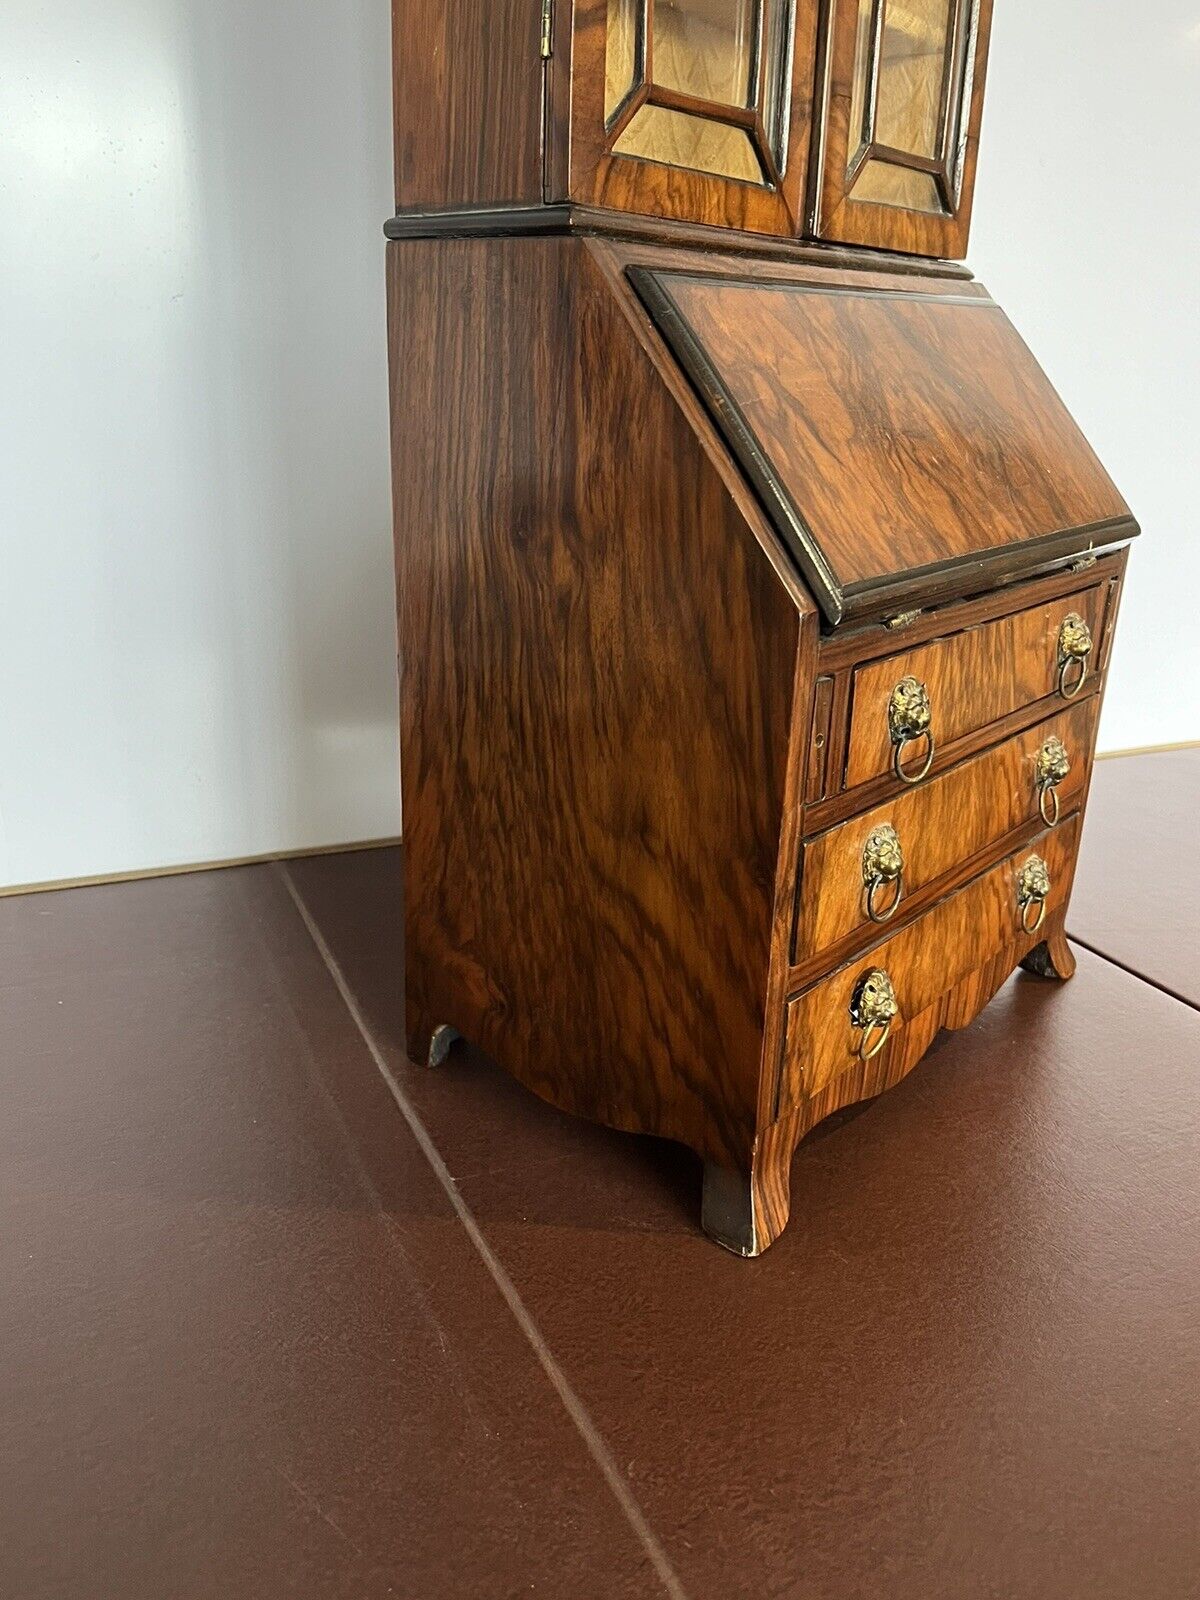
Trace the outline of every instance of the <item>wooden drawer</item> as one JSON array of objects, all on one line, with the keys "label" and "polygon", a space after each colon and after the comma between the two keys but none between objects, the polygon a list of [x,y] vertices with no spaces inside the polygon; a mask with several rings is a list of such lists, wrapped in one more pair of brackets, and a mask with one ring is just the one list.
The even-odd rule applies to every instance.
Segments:
[{"label": "wooden drawer", "polygon": [[[844,786],[851,788],[890,772],[895,754],[890,708],[894,689],[903,679],[914,678],[927,691],[931,714],[930,731],[939,750],[1029,704],[1057,694],[1060,668],[1059,637],[1064,620],[1073,612],[1084,618],[1094,644],[1088,668],[1094,682],[1102,637],[1105,585],[1096,583],[1073,594],[863,665],[854,672]],[[919,771],[926,747],[923,737],[906,748],[905,769]]]},{"label": "wooden drawer", "polygon": [[[863,856],[869,840],[885,827],[894,830],[903,859],[899,905],[891,912],[897,889],[886,881],[875,888],[875,915],[889,921],[897,915],[902,921],[937,895],[939,879],[970,876],[969,864],[1022,827],[1041,827],[1056,803],[1063,820],[1078,806],[1087,782],[1099,702],[1094,695],[951,770],[805,842],[802,851],[792,955],[793,966],[802,967],[825,952],[877,931],[867,909],[867,872]],[[1052,738],[1062,742],[1070,762],[1070,771],[1046,799],[1044,815],[1038,779],[1038,755]]]},{"label": "wooden drawer", "polygon": [[957,984],[1004,949],[1016,946],[1019,959],[1043,937],[1041,930],[1023,932],[1017,880],[1034,854],[1045,862],[1051,885],[1045,903],[1047,917],[1065,905],[1073,874],[1080,824],[1076,815],[1012,855],[870,950],[788,1002],[780,1105],[790,1105],[820,1093],[836,1076],[859,1065],[858,1051],[863,1035],[851,1021],[851,1007],[861,981],[871,969],[883,969],[890,978],[898,1008],[885,1049],[893,1049],[903,1030]]}]

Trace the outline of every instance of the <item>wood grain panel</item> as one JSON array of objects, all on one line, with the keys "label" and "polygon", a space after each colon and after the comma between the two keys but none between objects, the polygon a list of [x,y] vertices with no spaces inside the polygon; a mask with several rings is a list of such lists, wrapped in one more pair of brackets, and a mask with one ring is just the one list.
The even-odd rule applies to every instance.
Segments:
[{"label": "wood grain panel", "polygon": [[932,703],[934,737],[942,746],[1056,692],[1058,674],[1057,641],[1063,618],[1073,610],[1083,616],[1098,644],[1104,615],[1105,588],[1094,584],[1087,589],[1051,602],[874,662],[854,673],[845,781],[847,790],[891,770],[893,754],[888,721],[888,703],[895,684],[910,674],[926,685]]},{"label": "wood grain panel", "polygon": [[991,572],[1010,574],[1136,533],[1128,508],[1036,362],[998,306],[976,296],[840,289],[643,269],[635,281],[669,343],[706,400],[832,623],[881,613],[899,596],[956,573],[960,592],[984,588]]},{"label": "wood grain panel", "polygon": [[884,1054],[901,1046],[910,1019],[921,1017],[969,974],[985,966],[997,951],[1012,948],[1021,959],[1047,938],[1044,931],[1022,935],[1016,888],[1019,869],[1034,852],[1045,860],[1052,880],[1046,915],[1062,911],[1069,896],[1080,826],[1077,816],[1049,832],[884,941],[788,1003],[782,1103],[786,1105],[820,1094],[838,1074],[858,1068],[858,1036],[849,1019],[850,1001],[862,973],[875,966],[890,973],[900,1011]]},{"label": "wood grain panel", "polygon": [[395,179],[397,208],[429,210],[465,206],[541,203],[543,196],[541,132],[543,85],[540,0],[393,0],[393,59],[395,122]]},{"label": "wood grain panel", "polygon": [[[408,1006],[411,1048],[419,1053],[435,1024],[450,1023],[546,1100],[614,1126],[671,1135],[712,1159],[746,1162],[754,1138],[801,615],[581,240],[555,238],[413,242],[388,247],[401,675],[402,770],[407,861]],[[803,722],[812,697],[811,664],[803,685]]]},{"label": "wood grain panel", "polygon": [[882,805],[807,842],[803,848],[793,960],[797,967],[848,939],[878,937],[877,926],[867,918],[862,870],[862,850],[871,831],[887,822],[897,830],[904,853],[903,897],[896,915],[900,921],[926,902],[926,890],[936,894],[939,883],[1018,828],[1042,829],[1035,778],[1036,755],[1049,737],[1062,739],[1071,760],[1071,772],[1057,790],[1064,823],[1084,795],[1094,742],[1098,700],[1094,697],[1043,722],[920,787],[903,791]]},{"label": "wood grain panel", "polygon": [[[975,730],[944,746],[939,746],[931,769],[932,779],[986,750],[1017,736],[1060,709],[1063,702],[1055,695],[1020,708],[997,722]],[[890,770],[852,790],[846,790],[817,805],[806,808],[804,828],[807,835],[812,835],[837,825],[908,790],[911,786],[901,784]],[[1083,703],[1100,695],[1104,680],[1094,679],[1087,684],[1075,703]]]}]

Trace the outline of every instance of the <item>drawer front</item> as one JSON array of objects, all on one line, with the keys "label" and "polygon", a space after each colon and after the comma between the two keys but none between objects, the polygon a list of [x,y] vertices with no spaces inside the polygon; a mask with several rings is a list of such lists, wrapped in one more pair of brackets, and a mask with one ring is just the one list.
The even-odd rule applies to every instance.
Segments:
[{"label": "drawer front", "polygon": [[[1083,619],[1092,648],[1085,662],[1089,676],[1095,678],[1104,617],[1104,586],[1095,584],[1072,595],[931,642],[910,651],[863,665],[854,674],[845,782],[848,789],[892,771],[897,757],[910,779],[922,771],[931,738],[939,749],[1029,704],[1058,693],[1061,672],[1060,645],[1064,623],[1073,615]],[[912,680],[925,695],[910,696],[908,710],[892,707],[897,687]],[[928,732],[915,732],[903,746],[898,741],[906,723],[915,731],[922,702],[928,703]],[[1067,667],[1066,690],[1074,689],[1085,661]],[[1077,649],[1088,644],[1076,634]]]},{"label": "drawer front", "polygon": [[[792,965],[799,966],[855,936],[864,936],[905,911],[905,904],[1022,826],[1040,827],[1055,817],[1067,818],[1080,802],[1089,771],[1099,700],[1093,696],[934,779],[903,792],[871,810],[806,842],[802,853]],[[1070,763],[1065,776],[1060,776],[1062,756]]]},{"label": "drawer front", "polygon": [[[1050,916],[1065,904],[1073,872],[1081,821],[1076,815],[991,869],[871,950],[791,1000],[787,1008],[781,1104],[793,1104],[820,1093],[836,1076],[859,1065],[860,1053],[880,1044],[882,1025],[869,1034],[853,1020],[852,1009],[858,1001],[860,1016],[871,997],[860,995],[861,986],[872,971],[886,972],[897,1009],[887,1036],[889,1041],[901,1036],[906,1025],[931,1007],[941,996],[1006,947],[1018,945],[1023,953],[1040,942],[1039,910]],[[1043,898],[1020,902],[1021,878],[1035,856],[1044,863],[1050,881]]]}]

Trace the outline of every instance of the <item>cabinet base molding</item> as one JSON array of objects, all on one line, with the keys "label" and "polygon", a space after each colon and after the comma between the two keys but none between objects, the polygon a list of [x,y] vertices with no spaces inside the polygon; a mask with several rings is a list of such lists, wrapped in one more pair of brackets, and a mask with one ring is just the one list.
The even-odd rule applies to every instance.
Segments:
[{"label": "cabinet base molding", "polygon": [[749,1171],[731,1171],[707,1162],[705,1167],[702,1212],[703,1230],[716,1242],[745,1258],[760,1255],[785,1231],[790,1215],[790,1168],[797,1147],[807,1134],[833,1113],[875,1098],[902,1081],[921,1061],[940,1032],[961,1030],[973,1022],[1018,967],[1040,976],[1067,981],[1075,972],[1075,962],[1061,924],[1030,950],[1028,938],[1008,946],[971,973],[921,1014],[907,1021],[903,1031],[874,1058],[838,1075],[820,1092],[784,1114],[760,1134]]},{"label": "cabinet base molding", "polygon": [[[837,1075],[821,1091],[788,1110],[758,1136],[747,1166],[731,1166],[709,1159],[704,1160],[701,1224],[706,1235],[733,1253],[749,1259],[760,1255],[784,1232],[790,1216],[790,1171],[795,1152],[806,1135],[832,1114],[858,1103],[870,1101],[901,1082],[921,1061],[941,1031],[959,1031],[972,1023],[1017,968],[1039,977],[1066,981],[1074,975],[1076,964],[1059,917],[1059,923],[1031,948],[1029,936],[1007,946],[945,993],[936,1003],[906,1022],[902,1032],[875,1057]],[[408,1056],[417,1065],[439,1066],[464,1035],[447,1023],[432,1028],[417,1018],[409,1023]]]}]

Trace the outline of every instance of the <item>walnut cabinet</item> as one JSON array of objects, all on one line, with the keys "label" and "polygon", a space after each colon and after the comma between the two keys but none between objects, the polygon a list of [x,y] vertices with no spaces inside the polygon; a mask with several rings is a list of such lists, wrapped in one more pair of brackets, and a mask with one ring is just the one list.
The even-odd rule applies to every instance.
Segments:
[{"label": "walnut cabinet", "polygon": [[786,1225],[790,1160],[803,1134],[834,1109],[885,1090],[915,1066],[940,1029],[965,1026],[1018,965],[1045,979],[1071,976],[1065,922],[1133,516],[1011,322],[964,266],[990,22],[989,0],[575,0],[406,0],[395,15],[398,215],[387,225],[410,1054],[436,1063],[461,1035],[554,1105],[612,1126],[682,1140],[704,1161],[703,1226],[732,1250],[757,1255]]},{"label": "walnut cabinet", "polygon": [[966,253],[991,22],[991,0],[652,0],[405,0],[395,8],[397,208],[404,213],[523,208],[558,202],[792,238],[805,237],[955,259]]}]

